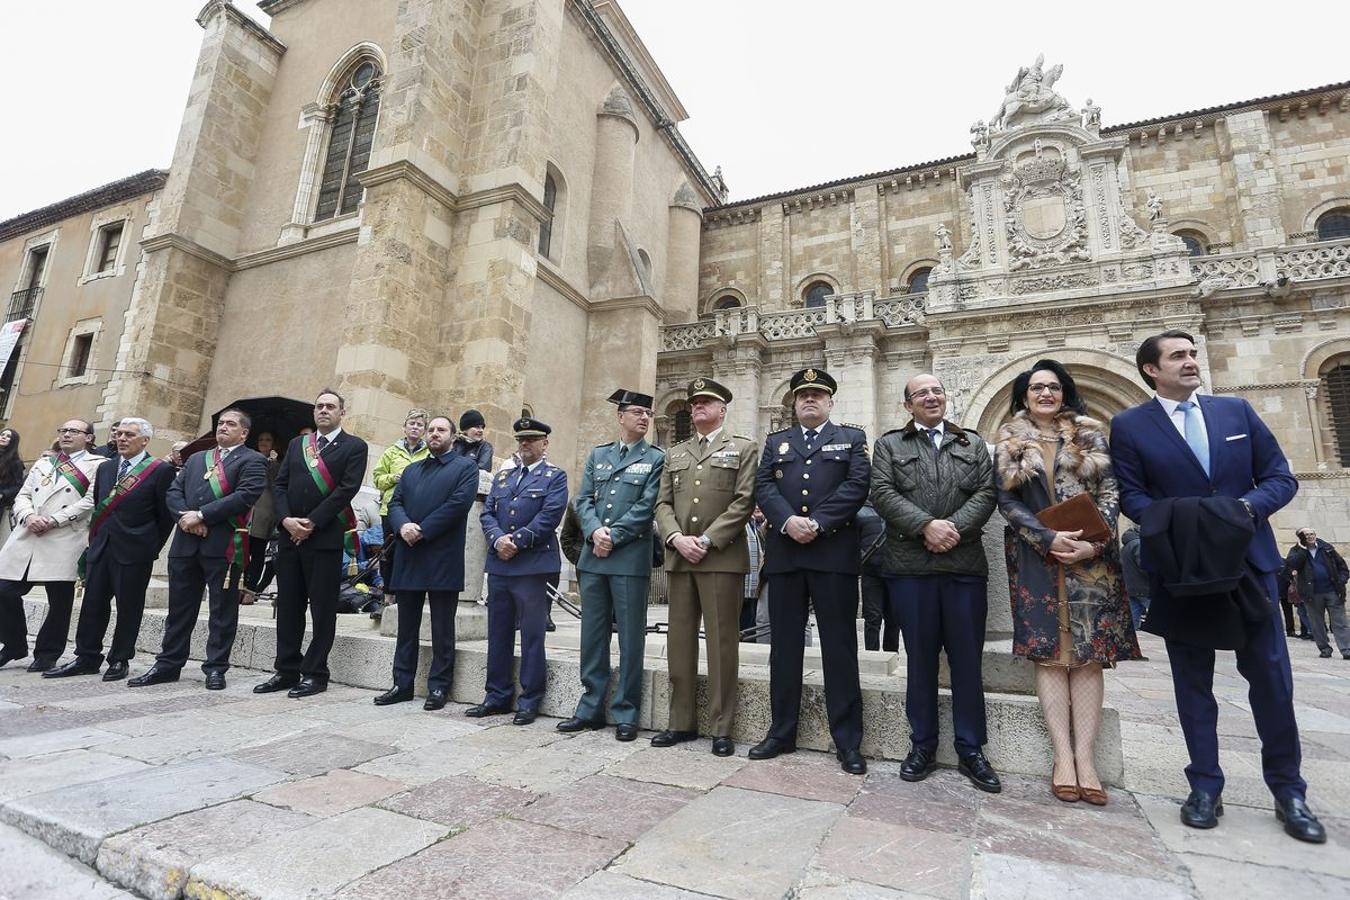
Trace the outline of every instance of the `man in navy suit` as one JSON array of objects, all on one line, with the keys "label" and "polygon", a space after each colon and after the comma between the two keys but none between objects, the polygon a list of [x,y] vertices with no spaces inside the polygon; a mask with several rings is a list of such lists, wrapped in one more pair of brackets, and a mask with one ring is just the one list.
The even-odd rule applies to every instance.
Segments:
[{"label": "man in navy suit", "polygon": [[[1142,379],[1157,392],[1155,398],[1114,416],[1111,432],[1112,457],[1119,483],[1122,512],[1139,522],[1152,502],[1166,498],[1225,496],[1241,500],[1256,529],[1246,553],[1246,565],[1258,578],[1269,605],[1269,615],[1258,622],[1244,622],[1246,643],[1236,651],[1237,668],[1249,684],[1252,714],[1261,739],[1264,778],[1275,799],[1277,816],[1293,838],[1315,843],[1325,842],[1325,830],[1305,805],[1306,784],[1300,775],[1301,751],[1292,700],[1292,676],[1285,638],[1279,626],[1275,574],[1283,564],[1267,519],[1291,501],[1298,487],[1275,437],[1244,399],[1197,395],[1201,380],[1194,338],[1183,331],[1168,331],[1143,341],[1135,358]],[[1221,794],[1225,780],[1219,765],[1217,726],[1218,709],[1212,690],[1215,649],[1171,638],[1165,631],[1178,710],[1191,762],[1185,769],[1192,790],[1181,810],[1182,823],[1195,828],[1214,828],[1223,812]],[[1145,553],[1142,563],[1151,572],[1152,604],[1145,628],[1169,621],[1168,607],[1186,603],[1188,598],[1171,598]]]},{"label": "man in navy suit", "polygon": [[248,515],[266,486],[266,457],[243,445],[252,423],[244,412],[230,408],[218,415],[216,433],[217,447],[194,454],[177,474],[166,494],[167,508],[178,524],[169,554],[169,604],[160,653],[151,669],[127,682],[131,688],[176,681],[189,656],[192,633],[196,625],[204,591],[209,595],[209,627],[204,670],[207,690],[223,690],[238,621],[238,587],[246,561]]},{"label": "man in navy suit", "polygon": [[115,424],[112,433],[116,448],[116,463],[98,467],[93,486],[95,499],[86,554],[85,588],[76,633],[76,659],[43,675],[51,678],[98,673],[104,659],[102,646],[111,613],[111,601],[116,596],[117,620],[107,658],[109,664],[102,680],[111,682],[126,677],[142,618],[146,591],[154,563],[176,522],[167,507],[166,496],[177,472],[171,463],[151,457],[146,450],[154,429],[144,418],[126,417]]},{"label": "man in navy suit", "polygon": [[522,417],[513,424],[520,466],[504,470],[495,477],[480,518],[489,549],[486,565],[488,577],[488,656],[484,702],[467,709],[465,715],[477,718],[510,712],[513,689],[514,632],[518,621],[521,636],[520,691],[512,724],[527,725],[536,719],[546,683],[544,637],[550,600],[546,589],[550,579],[558,576],[561,560],[556,530],[567,506],[568,494],[565,472],[544,459],[551,427],[531,417]]},{"label": "man in navy suit", "polygon": [[[334,642],[344,546],[353,560],[357,558],[355,518],[350,506],[365,477],[368,454],[366,441],[341,429],[346,401],[335,391],[325,388],[316,398],[313,410],[316,431],[293,438],[274,484],[275,514],[284,531],[275,560],[278,584],[275,675],[253,688],[257,694],[287,690],[291,698],[306,697],[325,691],[329,680],[328,656]],[[309,648],[301,654],[307,607],[313,624]]]},{"label": "man in navy suit", "polygon": [[429,421],[425,432],[430,455],[409,465],[402,473],[390,499],[388,513],[391,531],[400,542],[393,564],[388,589],[398,592],[398,631],[393,669],[394,687],[373,699],[380,706],[412,700],[418,657],[423,602],[429,600],[433,655],[424,710],[440,710],[446,705],[453,672],[455,645],[455,620],[459,593],[464,589],[466,524],[471,506],[475,502],[479,470],[474,460],[452,451],[455,429],[448,417],[436,416]]}]

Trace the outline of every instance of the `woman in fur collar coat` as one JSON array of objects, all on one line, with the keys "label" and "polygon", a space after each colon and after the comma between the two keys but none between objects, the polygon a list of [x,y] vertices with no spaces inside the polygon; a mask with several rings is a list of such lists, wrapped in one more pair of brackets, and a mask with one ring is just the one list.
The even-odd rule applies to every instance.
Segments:
[{"label": "woman in fur collar coat", "polygon": [[1006,546],[1014,628],[1014,655],[1035,660],[1037,692],[1052,741],[1055,761],[1051,787],[1058,800],[1103,805],[1108,801],[1094,767],[1094,745],[1102,714],[1103,668],[1123,659],[1139,659],[1139,650],[1121,580],[1116,541],[1095,544],[1079,539],[1080,532],[1057,532],[1042,526],[1035,513],[1086,491],[1093,499],[1105,520],[1114,531],[1118,512],[1118,492],[1103,425],[1088,417],[1070,374],[1055,360],[1041,360],[1014,380],[1011,419],[999,431],[995,453],[999,508],[1008,522]]}]

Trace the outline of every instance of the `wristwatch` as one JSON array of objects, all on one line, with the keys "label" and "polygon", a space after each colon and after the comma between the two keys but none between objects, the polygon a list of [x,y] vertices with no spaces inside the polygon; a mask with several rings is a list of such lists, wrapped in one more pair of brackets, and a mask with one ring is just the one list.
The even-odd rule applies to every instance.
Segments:
[{"label": "wristwatch", "polygon": [[711,539],[705,534],[698,537],[699,544],[706,550],[710,548],[712,544]]}]

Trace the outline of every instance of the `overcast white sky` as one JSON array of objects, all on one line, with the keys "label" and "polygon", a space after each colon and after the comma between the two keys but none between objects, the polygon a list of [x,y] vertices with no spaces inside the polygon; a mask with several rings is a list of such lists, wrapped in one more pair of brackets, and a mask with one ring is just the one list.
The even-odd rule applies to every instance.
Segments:
[{"label": "overcast white sky", "polygon": [[[1096,2],[902,3],[891,0],[620,0],[689,112],[681,130],[709,170],[721,164],[735,200],[960,154],[970,150],[968,129],[973,120],[990,118],[1019,65],[1029,65],[1039,51],[1066,69],[1056,88],[1078,107],[1090,95],[1111,125],[1350,79],[1350,64],[1344,51],[1350,3],[1323,0],[1301,3]],[[0,220],[144,169],[168,167],[202,32],[192,19],[205,0],[40,0],[4,3],[8,88],[5,139],[0,142]],[[248,0],[236,0],[239,7],[265,21]]]}]

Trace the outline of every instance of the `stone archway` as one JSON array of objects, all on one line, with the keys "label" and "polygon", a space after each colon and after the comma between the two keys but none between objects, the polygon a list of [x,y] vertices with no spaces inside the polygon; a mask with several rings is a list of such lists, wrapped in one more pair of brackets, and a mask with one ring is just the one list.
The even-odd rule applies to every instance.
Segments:
[{"label": "stone archway", "polygon": [[1008,417],[1012,382],[1018,373],[1030,367],[1038,359],[1050,357],[1065,365],[1075,381],[1092,417],[1108,423],[1111,417],[1124,409],[1147,400],[1150,394],[1141,384],[1132,362],[1103,351],[1075,348],[1066,348],[1058,352],[1030,354],[1010,362],[989,376],[970,398],[960,424],[975,428],[984,439],[992,442],[1000,426]]}]

